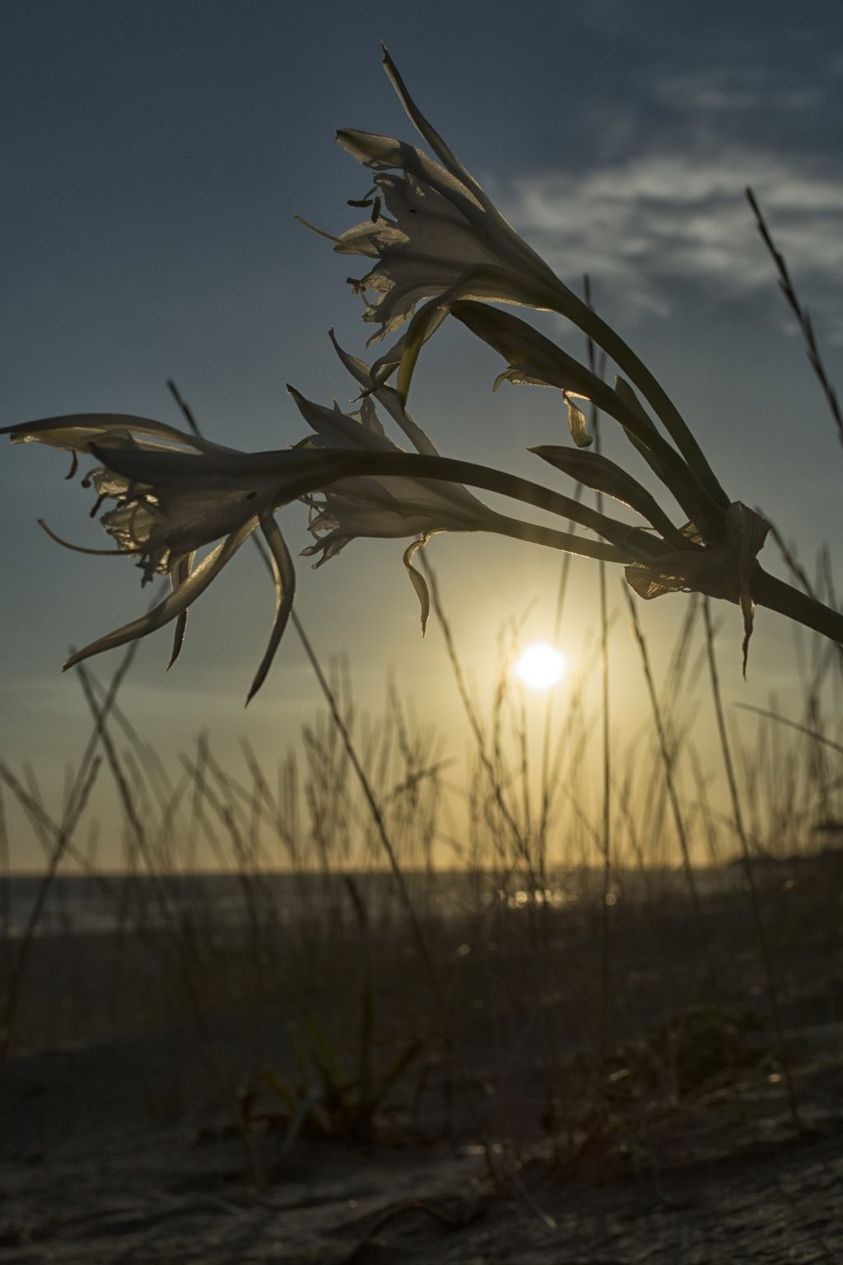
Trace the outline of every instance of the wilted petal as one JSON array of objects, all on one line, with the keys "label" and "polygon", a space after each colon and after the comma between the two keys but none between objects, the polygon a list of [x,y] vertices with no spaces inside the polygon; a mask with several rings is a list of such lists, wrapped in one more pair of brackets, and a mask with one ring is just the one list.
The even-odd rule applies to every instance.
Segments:
[{"label": "wilted petal", "polygon": [[[730,504],[725,516],[728,536],[725,542],[716,546],[692,551],[666,554],[645,565],[635,563],[625,568],[626,581],[641,596],[650,599],[675,591],[693,591],[734,602],[740,606],[744,625],[744,636],[742,646],[742,663],[745,676],[749,642],[753,631],[754,605],[751,588],[752,577],[757,567],[757,556],[770,529],[766,520],[740,502]],[[693,525],[689,523],[683,531],[692,541],[701,539]]]},{"label": "wilted petal", "polygon": [[594,438],[587,418],[584,412],[576,403],[571,393],[565,391],[564,397],[567,413],[569,431],[574,442],[579,448],[589,447],[593,442]]},{"label": "wilted petal", "polygon": [[424,577],[413,565],[413,560],[420,549],[428,543],[429,535],[423,535],[411,543],[403,554],[403,561],[414,589],[419,600],[422,634],[425,635],[430,611],[430,598],[428,586]]},{"label": "wilted petal", "polygon": [[379,271],[370,273],[364,280],[365,286],[381,296],[376,303],[368,303],[364,315],[364,321],[378,324],[378,329],[368,340],[369,344],[376,343],[405,323],[416,311],[421,302],[448,291],[454,279],[454,270],[442,264],[421,259],[417,261],[390,261],[389,274]]}]

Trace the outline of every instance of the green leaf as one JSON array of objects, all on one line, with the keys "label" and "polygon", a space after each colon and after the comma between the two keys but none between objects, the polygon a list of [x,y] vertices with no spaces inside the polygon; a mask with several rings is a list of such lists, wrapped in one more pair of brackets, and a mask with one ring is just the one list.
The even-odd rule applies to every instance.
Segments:
[{"label": "green leaf", "polygon": [[644,459],[657,477],[669,490],[690,519],[700,524],[707,540],[722,540],[725,530],[725,521],[722,514],[708,496],[682,458],[663,439],[632,388],[626,380],[619,376],[615,380],[615,393],[629,411],[638,417],[639,429],[625,428],[626,437]]},{"label": "green leaf", "polygon": [[373,1111],[381,1103],[403,1074],[417,1057],[426,1044],[425,1040],[421,1038],[415,1038],[402,1050],[394,1061],[379,1079],[372,1097],[372,1107]]},{"label": "green leaf", "polygon": [[605,494],[635,510],[678,548],[688,548],[689,544],[649,492],[620,466],[602,455],[562,446],[542,445],[530,450],[556,468],[589,487]]}]

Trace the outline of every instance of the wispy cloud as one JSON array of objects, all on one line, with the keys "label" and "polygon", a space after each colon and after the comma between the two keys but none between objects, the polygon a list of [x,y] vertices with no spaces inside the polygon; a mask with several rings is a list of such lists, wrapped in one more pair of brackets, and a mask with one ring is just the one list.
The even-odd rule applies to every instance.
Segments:
[{"label": "wispy cloud", "polygon": [[781,112],[818,107],[828,94],[825,85],[817,79],[807,82],[793,69],[782,71],[761,64],[741,66],[711,66],[686,68],[680,73],[650,79],[645,86],[654,100],[675,109],[691,112],[746,112],[772,109]]},{"label": "wispy cloud", "polygon": [[582,173],[545,172],[516,179],[509,197],[502,196],[503,210],[566,280],[587,270],[603,287],[611,288],[613,307],[623,307],[626,314],[654,312],[668,314],[680,289],[701,288],[712,298],[748,296],[774,284],[773,272],[743,195],[746,184],[754,188],[796,278],[804,285],[806,303],[825,317],[836,342],[843,338],[843,304],[839,292],[843,273],[843,178],[803,170],[794,158],[734,149],[716,156],[674,152],[642,156]]}]

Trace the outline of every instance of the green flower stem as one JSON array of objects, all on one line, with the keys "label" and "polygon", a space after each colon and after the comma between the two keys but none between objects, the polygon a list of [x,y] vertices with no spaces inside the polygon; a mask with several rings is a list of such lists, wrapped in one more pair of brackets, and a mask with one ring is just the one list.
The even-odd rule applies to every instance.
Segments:
[{"label": "green flower stem", "polygon": [[[478,464],[456,459],[410,453],[314,449],[314,472],[312,476],[302,473],[301,486],[290,487],[289,475],[285,481],[280,503],[318,490],[343,479],[362,476],[423,478],[464,484],[509,497],[572,520],[602,536],[617,548],[609,555],[594,552],[594,543],[566,533],[555,533],[560,540],[564,537],[571,543],[560,547],[592,557],[606,557],[613,561],[652,561],[670,548],[656,535],[613,519],[570,498],[529,480]],[[271,460],[285,454],[271,453],[249,454],[247,459],[263,463],[263,477],[269,476]],[[336,459],[336,465],[328,468],[331,457]]]},{"label": "green flower stem", "polygon": [[678,410],[660,384],[628,344],[599,316],[570,290],[563,286],[564,297],[552,309],[568,319],[573,319],[611,358],[615,363],[641,391],[659,417],[700,484],[723,510],[727,509],[730,501],[692,433]]},{"label": "green flower stem", "polygon": [[489,525],[484,530],[577,555],[620,564],[628,563],[631,559],[613,545],[599,541],[595,541],[533,523],[523,521],[503,515],[490,513]]},{"label": "green flower stem", "polygon": [[[670,549],[661,538],[638,529],[630,528],[592,510],[588,510],[571,499],[527,480],[479,465],[454,459],[399,453],[370,453],[353,453],[359,461],[359,474],[400,475],[457,482],[514,498],[550,512],[573,518],[603,535],[616,549],[604,553],[605,546],[568,534],[499,517],[503,520],[494,530],[590,557],[603,557],[616,562],[656,558]],[[843,645],[843,615],[771,575],[758,566],[751,583],[752,595],[758,605],[778,612]],[[351,473],[347,471],[331,481],[337,481]]]},{"label": "green flower stem", "polygon": [[[619,562],[657,563],[662,555],[674,553],[670,566],[675,567],[675,552],[660,536],[607,517],[561,494],[526,479],[468,461],[396,451],[301,448],[249,453],[149,453],[104,447],[101,453],[93,443],[90,450],[118,474],[144,482],[153,466],[156,486],[182,489],[242,486],[246,497],[277,507],[346,479],[364,476],[424,479],[462,484],[509,497],[574,521],[603,536],[609,545],[535,525],[521,523],[489,510],[490,529],[585,556]],[[751,577],[752,599],[843,645],[843,615],[765,572],[759,564]],[[689,544],[689,565],[701,553]],[[738,601],[738,578],[731,600]],[[713,596],[725,595],[720,584]]]},{"label": "green flower stem", "polygon": [[758,605],[775,611],[843,645],[843,614],[827,606],[767,572],[759,565],[751,580],[751,590],[753,598]]}]

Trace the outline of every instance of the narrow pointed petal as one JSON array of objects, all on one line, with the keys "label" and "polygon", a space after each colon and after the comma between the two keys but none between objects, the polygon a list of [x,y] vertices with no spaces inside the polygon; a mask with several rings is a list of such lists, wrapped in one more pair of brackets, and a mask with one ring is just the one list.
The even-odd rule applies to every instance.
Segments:
[{"label": "narrow pointed petal", "polygon": [[67,670],[82,660],[145,636],[177,618],[212,582],[256,527],[258,522],[257,518],[253,518],[217,545],[192,572],[184,584],[149,613],[117,629],[85,647],[70,657],[63,666],[63,670]]},{"label": "narrow pointed petal", "polygon": [[231,491],[233,482],[239,484],[245,493],[251,490],[262,491],[274,483],[276,492],[281,484],[288,482],[292,485],[291,499],[320,485],[323,477],[329,481],[337,476],[337,467],[344,465],[345,453],[327,454],[312,448],[297,447],[259,452],[226,451],[200,455],[178,452],[151,452],[125,445],[111,446],[107,444],[92,444],[91,452],[110,470],[132,481],[183,491],[194,489]]},{"label": "narrow pointed petal", "polygon": [[285,541],[273,515],[267,513],[260,516],[260,525],[269,550],[275,586],[275,613],[269,642],[251,686],[246,701],[247,706],[264,682],[289,619],[294,600],[296,579],[294,565]]},{"label": "narrow pointed petal", "polygon": [[420,111],[413,100],[399,72],[386,48],[382,45],[384,69],[406,113],[417,130],[449,173],[463,184],[485,205],[489,201],[482,188],[459,160],[441,136]]},{"label": "narrow pointed petal", "polygon": [[196,483],[204,487],[224,486],[230,477],[232,459],[242,455],[222,450],[205,453],[160,449],[142,448],[130,442],[124,443],[119,435],[106,434],[91,442],[88,450],[108,469],[132,481],[176,488],[186,488]]},{"label": "narrow pointed petal", "polygon": [[413,565],[413,560],[418,551],[427,543],[429,536],[425,534],[411,543],[403,554],[403,561],[420,604],[420,609],[422,636],[425,636],[430,610],[430,598],[428,586],[424,577]]},{"label": "narrow pointed petal", "polygon": [[332,329],[329,336],[336,351],[346,369],[366,391],[371,391],[375,398],[387,411],[419,453],[427,455],[438,456],[438,449],[423,430],[414,420],[406,410],[397,391],[385,384],[376,384],[369,366],[362,360],[345,351],[339,344]]},{"label": "narrow pointed petal", "polygon": [[317,235],[325,238],[337,244],[341,241],[338,236],[318,227],[302,216],[297,214],[293,218],[303,226]]},{"label": "narrow pointed petal", "polygon": [[51,417],[0,429],[0,435],[8,435],[13,442],[40,442],[53,446],[80,452],[91,452],[92,444],[108,435],[129,438],[143,436],[203,452],[227,451],[219,446],[156,420],[130,415],[102,413],[87,414],[83,413]]},{"label": "narrow pointed petal", "polygon": [[[194,552],[179,558],[170,569],[171,590],[174,595],[178,590],[188,579],[195,555]],[[184,641],[187,622],[187,610],[185,609],[177,616],[171,655],[165,671],[169,671],[181,653]]]},{"label": "narrow pointed petal", "polygon": [[514,230],[497,208],[479,183],[456,156],[442,137],[419,110],[409,93],[403,80],[386,48],[382,45],[385,70],[409,118],[420,134],[430,146],[448,174],[468,191],[498,228],[503,230],[508,237],[510,248],[524,257],[527,262],[552,278],[552,273],[540,257]]},{"label": "narrow pointed petal", "polygon": [[[397,387],[400,398],[405,401],[422,346],[432,336],[449,312],[456,314],[462,309],[496,312],[473,300],[488,300],[531,307],[537,310],[548,310],[547,290],[529,278],[497,267],[480,266],[465,269],[449,287],[420,307],[413,316],[406,332],[398,342],[373,365],[372,371],[376,378],[385,380],[393,370],[381,375],[380,369],[399,364]],[[463,314],[458,317],[471,328],[470,320]],[[525,323],[518,321],[518,325],[529,330]]]},{"label": "narrow pointed petal", "polygon": [[335,449],[342,448],[369,447],[374,450],[383,450],[391,446],[382,433],[378,434],[374,429],[362,427],[358,419],[342,412],[336,404],[330,409],[307,398],[288,382],[286,388],[303,418],[321,440],[328,446]]},{"label": "narrow pointed petal", "polygon": [[436,331],[448,315],[448,309],[437,299],[433,299],[415,313],[407,330],[390,349],[375,361],[371,369],[376,383],[384,382],[398,367],[399,375],[397,390],[399,401],[404,407],[408,389],[422,346]]},{"label": "narrow pointed petal", "polygon": [[36,521],[48,537],[63,547],[75,552],[92,556],[105,556],[122,557],[131,556],[132,552],[138,553],[140,550],[134,550],[118,548],[114,549],[104,549],[81,546],[67,540],[51,529],[43,518]]}]

